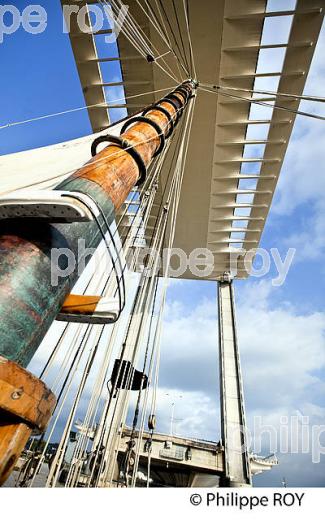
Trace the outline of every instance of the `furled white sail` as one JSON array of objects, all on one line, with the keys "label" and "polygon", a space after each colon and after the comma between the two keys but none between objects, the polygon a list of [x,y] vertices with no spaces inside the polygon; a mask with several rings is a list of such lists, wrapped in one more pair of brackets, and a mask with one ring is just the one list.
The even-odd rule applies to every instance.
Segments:
[{"label": "furled white sail", "polygon": [[[91,159],[91,145],[94,139],[99,136],[103,132],[60,143],[16,153],[0,156],[0,196],[20,189],[48,189],[54,187],[70,175],[77,169]],[[110,128],[108,133],[115,135],[119,135],[120,124]]]}]

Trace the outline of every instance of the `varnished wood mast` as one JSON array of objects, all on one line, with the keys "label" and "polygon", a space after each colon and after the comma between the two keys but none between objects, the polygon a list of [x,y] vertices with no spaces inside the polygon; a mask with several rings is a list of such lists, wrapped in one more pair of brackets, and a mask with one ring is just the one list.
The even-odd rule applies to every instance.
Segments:
[{"label": "varnished wood mast", "polygon": [[[98,225],[94,222],[67,224],[50,224],[44,220],[36,221],[25,219],[18,222],[7,220],[0,224],[0,249],[1,253],[0,274],[0,388],[2,395],[0,402],[0,484],[7,478],[32,431],[44,431],[55,404],[55,397],[44,384],[24,369],[28,364],[57,315],[79,276],[78,265],[78,242],[81,237],[86,248],[93,248],[98,246],[102,238]],[[196,88],[196,84],[189,79],[153,106],[145,110],[145,116],[148,120],[134,120],[121,136],[123,149],[118,144],[111,144],[97,154],[85,165],[55,189],[84,193],[92,197],[109,224],[114,220],[115,211],[119,209],[141,176],[139,165],[143,169],[149,166],[155,154],[161,151],[165,138],[173,133],[174,127]],[[52,277],[54,267],[50,257],[53,249],[68,248],[77,260],[73,271],[54,284]],[[130,154],[130,148],[136,151]]]},{"label": "varnished wood mast", "polygon": [[[110,145],[98,154],[84,166],[73,174],[72,179],[77,178],[82,178],[96,183],[104,190],[114,205],[115,210],[119,209],[138,180],[139,176],[139,169],[135,161],[127,151],[122,151],[117,145]],[[159,147],[161,139],[156,130],[149,124],[145,122],[135,122],[128,130],[121,135],[140,155],[147,168],[150,164],[152,159]],[[173,94],[173,99],[178,105],[178,109],[171,105],[166,96],[166,101],[161,101],[156,105],[168,111],[174,122],[181,114],[176,112],[180,111],[187,103],[184,93],[176,89]],[[162,130],[165,135],[169,133],[170,127],[169,118],[159,110],[153,109],[146,113],[146,117],[156,123]],[[189,90],[190,83],[186,83],[185,88]]]}]

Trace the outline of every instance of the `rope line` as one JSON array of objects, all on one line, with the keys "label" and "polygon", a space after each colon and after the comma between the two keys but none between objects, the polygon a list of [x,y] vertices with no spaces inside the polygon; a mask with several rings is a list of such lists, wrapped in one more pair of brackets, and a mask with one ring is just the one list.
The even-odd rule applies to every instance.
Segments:
[{"label": "rope line", "polygon": [[169,18],[163,5],[162,0],[158,0],[162,12],[167,23],[171,34],[178,50],[179,56],[182,57],[181,64],[182,67],[188,77],[190,77],[190,73],[186,57],[186,54],[184,57],[179,46],[178,41],[176,37],[173,29],[169,20]]},{"label": "rope line", "polygon": [[194,77],[194,79],[197,79],[197,74],[194,56],[192,41],[190,28],[189,15],[189,7],[188,0],[183,0],[183,4],[185,20],[186,22],[188,39],[191,64],[192,77]]},{"label": "rope line", "polygon": [[[174,56],[178,63],[179,59],[172,47],[171,43],[168,36],[164,31],[161,26],[158,19],[157,18],[155,13],[149,3],[145,0],[145,3],[149,12],[151,13],[151,17],[146,10],[142,5],[139,0],[135,0],[149,21],[153,26],[165,44],[169,49],[168,53],[163,54],[165,55],[171,52]],[[155,58],[156,60],[160,58],[162,56],[159,56]],[[183,77],[180,73],[180,77],[182,81]]]},{"label": "rope line", "polygon": [[296,115],[300,115],[320,120],[325,120],[325,117],[319,115],[297,110],[292,109],[276,104],[273,105],[253,98],[247,98],[233,94],[230,94],[222,91],[222,86],[217,90],[210,90],[199,86],[198,88],[203,91],[208,92],[214,94],[219,94],[225,97],[228,97],[245,101],[277,110],[281,110],[292,113]]},{"label": "rope line", "polygon": [[[11,127],[25,124],[41,120],[63,115],[101,106],[105,107],[108,103],[104,102],[91,105],[84,106],[53,113],[44,115],[20,121],[10,122],[4,125],[0,126],[0,130]],[[171,86],[166,88],[164,88],[150,91],[128,96],[122,98],[118,98],[110,102],[113,103],[143,96],[157,93],[175,88],[175,84]],[[126,118],[121,119],[123,120],[118,121],[113,124],[114,126],[118,124]]]},{"label": "rope line", "polygon": [[[147,38],[150,45],[152,45],[150,41],[143,31],[139,26],[133,16],[128,11],[127,15],[123,23],[120,21],[116,24],[120,32],[122,32],[136,50],[140,53],[142,57],[148,61],[148,57],[154,57],[152,50],[147,43],[145,38]],[[153,60],[152,60],[160,69],[172,79],[177,82],[179,82],[177,78],[166,62],[163,60],[166,65],[172,72],[168,72],[160,63],[157,63]],[[122,4],[117,0],[112,0],[111,5],[112,9],[116,16],[118,12]],[[101,5],[109,5],[106,0],[99,0]]]},{"label": "rope line", "polygon": [[308,95],[301,95],[289,93],[285,93],[276,91],[261,90],[253,89],[242,88],[238,87],[220,86],[209,84],[201,83],[201,87],[202,86],[216,90],[220,88],[226,90],[231,90],[243,92],[247,92],[255,94],[259,94],[270,95],[277,97],[285,97],[297,99],[302,100],[320,102],[325,102],[325,97],[321,97]]}]

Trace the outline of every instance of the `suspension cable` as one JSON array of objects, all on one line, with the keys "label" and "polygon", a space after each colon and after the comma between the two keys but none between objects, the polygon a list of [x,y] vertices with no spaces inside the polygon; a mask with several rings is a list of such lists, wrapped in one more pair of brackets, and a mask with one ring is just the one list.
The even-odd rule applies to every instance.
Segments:
[{"label": "suspension cable", "polygon": [[[154,342],[154,346],[158,346],[155,381],[155,393],[157,392],[158,380],[159,369],[161,336],[162,318],[165,305],[169,279],[168,276],[171,257],[171,249],[174,241],[176,225],[176,220],[181,192],[181,188],[185,169],[185,163],[187,155],[190,135],[194,112],[195,102],[194,102],[188,114],[187,135],[184,136],[179,153],[178,162],[178,173],[177,182],[171,216],[171,226],[169,235],[168,254],[166,263],[163,274],[164,284],[156,329]],[[139,431],[137,447],[136,458],[133,469],[132,486],[135,486],[140,454],[140,449],[144,428],[145,416],[149,392],[149,386],[146,395],[146,400],[142,416],[141,427]],[[152,408],[150,413],[151,417],[155,412]]]},{"label": "suspension cable", "polygon": [[160,7],[164,15],[164,17],[168,25],[171,34],[173,38],[179,53],[179,56],[182,57],[182,68],[184,68],[184,70],[188,77],[190,77],[190,74],[186,56],[187,55],[183,56],[179,46],[178,41],[175,35],[174,31],[172,27],[165,9],[163,5],[162,0],[158,0],[159,2]]},{"label": "suspension cable", "polygon": [[[10,122],[4,125],[0,126],[0,130],[15,126],[21,125],[50,118],[80,111],[85,110],[92,108],[101,106],[105,107],[107,105],[107,101],[102,103],[99,103],[65,110],[48,114],[42,116],[38,116],[24,120]],[[157,93],[169,90],[174,88],[175,84],[171,86],[164,88],[141,93],[133,95],[126,96],[112,100],[110,103],[114,103],[119,101],[123,101],[143,96]],[[120,120],[115,122],[108,127],[116,126],[127,118],[123,118]],[[131,116],[127,116],[128,119]]]},{"label": "suspension cable", "polygon": [[[128,13],[123,23],[117,18],[115,22],[118,28],[125,36],[133,46],[141,55],[147,62],[150,55],[154,58],[154,54],[151,49],[146,42],[145,38],[141,34],[141,30],[132,16]],[[177,82],[178,78],[174,74],[167,71],[160,63],[156,63],[153,58],[152,62],[156,64],[160,69],[172,79]],[[113,12],[118,13],[118,6],[120,5],[117,0],[111,1],[111,5]],[[98,0],[102,6],[106,5],[108,6],[107,0]]]},{"label": "suspension cable", "polygon": [[[181,72],[179,66],[179,59],[177,55],[172,47],[170,40],[168,36],[164,31],[155,13],[149,3],[145,0],[145,4],[148,10],[148,12],[144,7],[139,0],[136,1],[138,5],[161,38],[169,50],[168,53],[171,52],[176,60],[178,66],[179,76],[183,81],[184,77]],[[158,60],[161,56],[159,56],[154,59]],[[150,11],[151,16],[148,15]]]},{"label": "suspension cable", "polygon": [[194,56],[190,26],[188,10],[188,0],[183,0],[183,3],[184,13],[187,29],[187,33],[188,39],[191,64],[192,78],[193,76],[196,80],[197,78],[197,74]]},{"label": "suspension cable", "polygon": [[281,110],[292,113],[296,115],[300,115],[320,120],[325,120],[325,117],[319,115],[306,112],[292,109],[282,106],[276,104],[272,105],[268,103],[261,101],[256,100],[258,99],[252,98],[247,98],[240,96],[223,92],[221,89],[224,87],[218,87],[218,90],[210,90],[199,86],[198,88],[202,91],[208,92],[214,94],[219,94],[223,96],[241,100],[267,107],[273,109]]},{"label": "suspension cable", "polygon": [[242,88],[238,87],[220,86],[209,84],[201,83],[201,86],[214,89],[222,88],[224,90],[230,90],[234,91],[247,92],[255,94],[271,95],[277,97],[286,97],[301,100],[319,102],[325,103],[325,97],[321,97],[308,95],[302,95],[273,91],[253,89]]}]

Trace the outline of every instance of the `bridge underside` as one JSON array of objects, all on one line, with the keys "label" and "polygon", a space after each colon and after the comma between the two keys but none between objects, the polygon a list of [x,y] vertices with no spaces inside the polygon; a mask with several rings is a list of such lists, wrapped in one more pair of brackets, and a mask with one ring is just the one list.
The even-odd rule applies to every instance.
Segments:
[{"label": "bridge underside", "polygon": [[[202,88],[198,90],[192,131],[178,214],[174,245],[189,254],[194,248],[208,248],[214,255],[214,269],[207,279],[218,280],[225,271],[230,271],[229,253],[240,248],[248,250],[258,246],[269,210],[296,115],[280,110],[265,109],[268,114],[260,117],[252,111],[251,94],[244,91],[222,91],[227,94],[240,95],[244,100],[204,91],[204,84],[246,89],[261,88],[300,95],[303,90],[323,18],[324,0],[298,0],[294,10],[269,12],[266,0],[203,0],[188,0],[188,16],[197,76]],[[75,23],[71,23],[71,42],[87,104],[101,103],[108,95],[108,91],[118,84],[125,89],[126,102],[115,106],[125,106],[130,114],[161,97],[161,92],[131,99],[127,97],[174,86],[175,82],[155,64],[147,62],[133,47],[123,34],[118,36],[119,56],[113,58],[103,55],[102,41],[100,53],[95,49],[108,31],[84,35]],[[141,2],[143,11],[135,0],[129,0],[129,11],[157,50],[162,54],[169,50],[154,27],[146,4],[150,6],[161,25],[165,27],[176,53],[190,64],[189,42],[183,0],[175,0],[176,12],[171,0],[163,1],[164,10],[157,11],[157,1]],[[112,107],[112,103],[88,109],[94,131],[102,130],[109,125],[108,107]],[[123,82],[103,81],[103,71],[113,60],[120,62]],[[299,101],[289,98],[260,95],[260,99],[294,110],[298,109]],[[164,59],[179,81],[185,78],[185,74],[170,52]],[[250,267],[239,260],[237,278],[246,278]],[[288,24],[287,34],[270,29],[269,23],[276,19],[279,26]],[[284,52],[284,57],[280,64],[274,61],[274,52]],[[162,187],[166,182],[169,167],[168,160],[161,179]],[[183,277],[196,278],[188,270]],[[89,6],[98,2],[91,0]]]},{"label": "bridge underside", "polygon": [[[166,460],[168,461],[154,459],[151,463],[150,480],[150,487],[164,487],[168,488],[179,487],[219,487],[220,476],[210,471],[203,471],[198,468],[189,469],[188,467]],[[147,457],[140,457],[138,474],[137,487],[147,487],[147,482],[146,476],[147,474]]]}]

